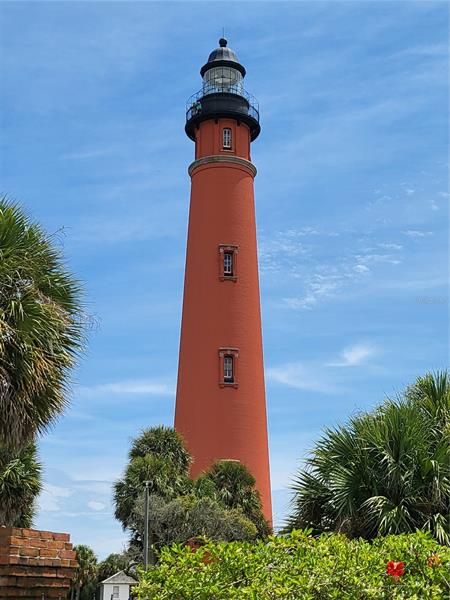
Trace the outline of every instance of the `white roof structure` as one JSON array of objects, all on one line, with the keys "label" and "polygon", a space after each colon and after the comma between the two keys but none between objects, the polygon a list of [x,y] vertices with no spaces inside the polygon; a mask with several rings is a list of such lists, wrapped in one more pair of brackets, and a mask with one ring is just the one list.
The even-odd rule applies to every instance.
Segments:
[{"label": "white roof structure", "polygon": [[117,584],[115,585],[123,584],[134,585],[138,583],[136,580],[129,576],[122,570],[101,582],[103,584]]}]

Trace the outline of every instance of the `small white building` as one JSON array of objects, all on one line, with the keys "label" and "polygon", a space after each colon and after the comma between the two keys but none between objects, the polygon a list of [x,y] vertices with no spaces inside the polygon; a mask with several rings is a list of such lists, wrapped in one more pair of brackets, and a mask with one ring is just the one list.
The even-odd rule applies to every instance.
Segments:
[{"label": "small white building", "polygon": [[129,600],[131,593],[130,588],[138,583],[137,581],[127,575],[123,570],[102,581],[101,586],[100,600]]}]

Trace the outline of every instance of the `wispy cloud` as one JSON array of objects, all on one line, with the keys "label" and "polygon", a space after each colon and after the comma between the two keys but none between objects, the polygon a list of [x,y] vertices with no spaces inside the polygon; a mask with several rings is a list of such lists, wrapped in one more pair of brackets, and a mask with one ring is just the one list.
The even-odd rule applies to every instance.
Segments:
[{"label": "wispy cloud", "polygon": [[337,386],[326,382],[322,374],[316,369],[312,369],[310,365],[300,362],[293,362],[266,369],[266,374],[267,380],[285,385],[293,388],[315,392],[328,393],[335,393],[337,390]]},{"label": "wispy cloud", "polygon": [[335,273],[329,273],[327,276],[317,273],[312,276],[310,281],[306,284],[306,291],[303,296],[297,297],[286,297],[282,299],[282,301],[286,307],[297,310],[300,309],[310,309],[317,305],[320,301],[333,296],[337,293],[342,284],[343,278],[339,275]]},{"label": "wispy cloud", "polygon": [[71,152],[61,155],[61,160],[82,160],[96,158],[111,154],[115,150],[110,147],[103,147],[105,148],[90,149],[82,150],[75,152]]},{"label": "wispy cloud", "polygon": [[350,367],[359,366],[367,362],[368,359],[377,353],[375,347],[369,344],[357,344],[343,350],[337,362],[328,363],[328,366],[335,367]]},{"label": "wispy cloud", "polygon": [[[360,291],[361,285],[382,275],[389,276],[391,267],[395,267],[404,261],[403,245],[392,240],[384,242],[379,241],[378,231],[362,232],[358,229],[350,230],[341,225],[334,230],[322,230],[312,227],[279,231],[269,239],[262,234],[261,253],[261,264],[262,280],[268,280],[272,286],[276,280],[277,299],[276,305],[295,310],[310,310],[328,300]],[[283,292],[282,285],[289,283],[289,293]]]},{"label": "wispy cloud", "polygon": [[430,236],[434,235],[432,231],[414,230],[405,230],[407,231],[403,231],[403,234],[411,238],[421,238]]},{"label": "wispy cloud", "polygon": [[92,500],[88,502],[87,501],[87,506],[94,511],[103,511],[107,506],[105,503],[97,501]]},{"label": "wispy cloud", "polygon": [[61,499],[70,497],[74,492],[70,488],[58,486],[53,484],[45,483],[38,500],[38,509],[42,512],[57,512],[61,510],[61,504],[60,506]]},{"label": "wispy cloud", "polygon": [[78,393],[83,396],[88,397],[118,396],[137,395],[166,396],[174,394],[174,386],[166,382],[142,379],[128,380],[101,384],[90,386],[79,386]]},{"label": "wispy cloud", "polygon": [[372,343],[357,343],[342,350],[336,359],[317,361],[306,361],[292,362],[268,368],[266,372],[267,380],[301,390],[330,394],[343,392],[347,384],[346,375],[336,370],[337,367],[357,367],[367,365],[368,359],[376,355],[378,351]]}]

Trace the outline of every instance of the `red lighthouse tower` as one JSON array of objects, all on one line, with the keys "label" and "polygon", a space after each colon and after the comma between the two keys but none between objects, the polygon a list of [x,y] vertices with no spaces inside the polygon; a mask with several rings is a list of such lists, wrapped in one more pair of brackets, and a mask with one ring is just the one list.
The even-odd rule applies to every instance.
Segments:
[{"label": "red lighthouse tower", "polygon": [[193,457],[192,475],[196,476],[218,459],[237,459],[247,466],[254,476],[261,494],[265,518],[272,519],[261,323],[254,199],[254,178],[257,172],[250,158],[250,144],[260,134],[259,115],[256,101],[244,90],[243,81],[246,72],[224,38],[200,71],[203,81],[202,89],[188,101],[186,133],[195,143],[195,159],[188,169],[191,179],[191,195],[175,420],[175,428],[182,434]]}]

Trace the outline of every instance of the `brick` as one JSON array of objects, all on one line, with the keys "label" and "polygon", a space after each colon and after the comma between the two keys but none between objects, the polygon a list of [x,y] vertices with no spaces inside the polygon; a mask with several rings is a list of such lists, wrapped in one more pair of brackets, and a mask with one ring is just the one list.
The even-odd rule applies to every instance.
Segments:
[{"label": "brick", "polygon": [[70,541],[70,534],[66,533],[53,533],[53,539],[57,541],[61,541],[68,542]]},{"label": "brick", "polygon": [[26,535],[24,534],[25,537],[32,538],[41,538],[41,532],[37,530],[29,529],[26,530]]},{"label": "brick", "polygon": [[23,530],[20,528],[13,527],[9,527],[4,529],[9,530],[8,537],[12,536],[17,537],[23,537]]},{"label": "brick", "polygon": [[17,580],[16,587],[21,588],[34,589],[40,586],[44,585],[44,583],[41,578],[35,577],[21,577],[23,578],[18,578]]},{"label": "brick", "polygon": [[74,574],[74,568],[58,568],[60,569],[56,569],[56,577],[60,578],[61,577],[67,578],[72,578]]},{"label": "brick", "polygon": [[58,556],[58,551],[54,549],[39,549],[41,550],[37,550],[37,552],[40,557],[49,558],[57,558]]},{"label": "brick", "polygon": [[21,546],[19,551],[20,555],[20,556],[27,557],[37,557],[42,550],[36,548],[24,546]]},{"label": "brick", "polygon": [[8,549],[8,555],[11,556],[16,556],[20,555],[20,546],[9,546]]},{"label": "brick", "polygon": [[43,539],[48,540],[52,540],[54,535],[52,532],[46,531],[41,531],[40,534],[40,538]]},{"label": "brick", "polygon": [[8,538],[7,546],[16,546],[14,547],[20,546],[27,545],[27,540],[21,537],[16,536],[12,536]]},{"label": "brick", "polygon": [[62,550],[59,554],[60,558],[64,559],[68,559],[73,560],[76,558],[76,552],[72,550]]},{"label": "brick", "polygon": [[46,541],[47,548],[54,549],[60,549],[65,550],[65,542],[63,541],[56,540]]}]

